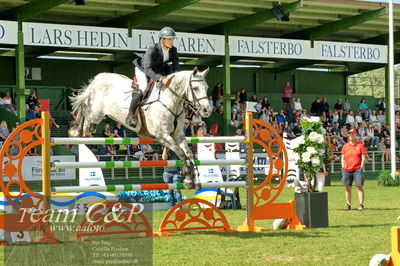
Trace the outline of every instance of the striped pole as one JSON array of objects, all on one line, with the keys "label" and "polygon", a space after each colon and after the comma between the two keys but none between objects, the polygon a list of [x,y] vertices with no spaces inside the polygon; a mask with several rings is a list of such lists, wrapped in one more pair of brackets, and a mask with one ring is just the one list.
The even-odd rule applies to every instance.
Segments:
[{"label": "striped pole", "polygon": [[[182,165],[181,160],[165,160],[163,161],[115,161],[93,162],[56,162],[52,163],[52,168],[55,169],[86,168],[135,168],[158,167],[181,167]],[[201,165],[205,166],[218,165],[243,165],[246,163],[244,159],[229,159],[225,160],[194,160],[195,165],[197,166]],[[191,163],[188,159],[187,164]]]},{"label": "striped pole", "polygon": [[[51,143],[56,145],[63,144],[91,144],[100,145],[105,144],[103,145],[124,144],[156,144],[160,143],[155,139],[149,138],[101,138],[95,137],[97,138],[52,138]],[[221,143],[238,142],[243,143],[245,139],[245,136],[231,136],[227,137],[186,137],[187,142],[192,144],[199,143]]]},{"label": "striped pole", "polygon": [[[135,184],[117,185],[95,186],[75,186],[55,187],[51,188],[53,193],[65,193],[94,192],[107,192],[130,191],[134,191],[157,190],[164,190],[185,189],[183,183],[169,183],[167,184]],[[201,183],[202,188],[225,188],[242,187],[246,187],[246,181],[238,181],[234,182],[217,182]]]}]

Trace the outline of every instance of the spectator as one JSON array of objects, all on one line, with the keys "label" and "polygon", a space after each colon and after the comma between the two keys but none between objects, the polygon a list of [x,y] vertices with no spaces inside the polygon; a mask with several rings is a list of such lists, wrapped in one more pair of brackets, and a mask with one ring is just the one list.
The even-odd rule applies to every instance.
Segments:
[{"label": "spectator", "polygon": [[346,123],[345,121],[346,125],[350,128],[354,128],[355,129],[357,128],[357,124],[355,120],[353,111],[350,110],[346,118]]},{"label": "spectator", "polygon": [[152,161],[153,160],[158,160],[158,154],[155,152],[150,144],[142,144],[141,146],[141,150],[142,150],[146,159],[150,157]]},{"label": "spectator", "polygon": [[219,83],[218,82],[214,88],[213,87],[212,95],[212,99],[214,103],[214,104],[212,105],[217,106],[217,101],[220,99],[222,99],[223,93],[223,84]]},{"label": "spectator", "polygon": [[363,122],[362,112],[359,111],[355,117],[355,120],[358,126],[359,125]]},{"label": "spectator", "polygon": [[368,125],[367,134],[370,138],[370,147],[372,148],[376,148],[378,146],[379,138],[378,136],[375,136],[375,131],[372,124],[370,124]]},{"label": "spectator", "polygon": [[15,157],[18,156],[19,152],[20,154],[19,146],[15,144],[12,144],[10,150],[10,152],[11,156]]},{"label": "spectator", "polygon": [[102,133],[102,137],[108,138],[119,137],[113,132],[111,132],[110,125],[109,123],[106,123],[104,126]]},{"label": "spectator", "polygon": [[[205,136],[207,135],[207,127],[205,122],[203,122],[201,126],[201,128],[200,126],[197,132],[197,136]],[[198,133],[201,132],[202,135],[198,135],[200,134]]]},{"label": "spectator", "polygon": [[396,102],[395,107],[395,111],[400,111],[400,99],[397,99]]},{"label": "spectator", "polygon": [[322,106],[320,100],[320,98],[316,98],[314,102],[312,103],[310,112],[314,115],[319,116],[322,114]]},{"label": "spectator", "polygon": [[185,136],[190,137],[195,137],[195,134],[194,125],[193,121],[188,120],[190,121],[188,121],[188,126],[185,132]]},{"label": "spectator", "polygon": [[385,112],[386,108],[386,104],[385,97],[383,97],[379,102],[377,106],[378,107],[378,111],[380,110],[384,112]]},{"label": "spectator", "polygon": [[383,137],[385,140],[389,138],[390,138],[390,125],[385,125],[382,127],[382,131]]},{"label": "spectator", "polygon": [[359,104],[358,108],[364,116],[365,120],[369,121],[370,111],[366,102],[365,98],[362,98],[360,103]]},{"label": "spectator", "polygon": [[261,113],[262,111],[262,100],[258,100],[255,106],[254,105],[254,109],[258,112],[256,113]]},{"label": "spectator", "polygon": [[264,108],[263,110],[262,108],[262,116],[261,114],[260,120],[268,124],[270,124],[270,115],[269,111],[266,111],[268,110]]},{"label": "spectator", "polygon": [[37,106],[39,107],[39,102],[37,98],[36,91],[32,90],[30,96],[27,98],[26,103],[29,107],[29,109],[30,109],[34,110],[36,105]]},{"label": "spectator", "polygon": [[268,110],[272,109],[271,108],[267,97],[264,97],[261,103],[262,107],[263,110],[264,108]]},{"label": "spectator", "polygon": [[109,147],[107,145],[103,144],[98,146],[99,161],[111,161],[111,155],[113,155],[110,151]]},{"label": "spectator", "polygon": [[212,96],[208,96],[208,100],[209,104],[212,108],[213,111],[215,111],[215,107],[216,108],[214,104],[214,102],[212,98]]},{"label": "spectator", "polygon": [[343,120],[343,114],[344,110],[342,102],[341,104],[341,100],[340,97],[337,101],[337,102],[334,106],[334,110],[338,110],[337,111],[340,116],[340,120]]},{"label": "spectator", "polygon": [[115,136],[115,137],[122,138],[126,138],[126,132],[124,128],[121,123],[118,122],[115,127],[113,131],[113,132]]},{"label": "spectator", "polygon": [[297,98],[294,104],[294,109],[297,113],[297,111],[302,111],[303,109],[301,103],[301,99],[299,98]]},{"label": "spectator", "polygon": [[[370,142],[370,137],[368,135],[367,128],[365,122],[361,122],[358,131],[358,135],[361,141],[365,146],[369,146]],[[366,144],[368,145],[365,145]]]},{"label": "spectator", "polygon": [[240,108],[238,103],[236,102],[234,102],[232,106],[231,110],[232,114],[234,112],[236,112],[237,114],[240,113],[241,108]]},{"label": "spectator", "polygon": [[290,101],[290,99],[292,95],[293,90],[290,86],[290,84],[291,83],[287,82],[284,85],[283,89],[282,87],[282,92],[283,110],[286,111],[287,111],[289,107]]},{"label": "spectator", "polygon": [[395,127],[396,132],[399,132],[400,130],[400,111],[396,111],[395,114],[395,119],[396,129]]},{"label": "spectator", "polygon": [[340,131],[340,134],[344,141],[347,142],[348,140],[348,130],[346,126],[347,125],[343,125]]},{"label": "spectator", "polygon": [[286,117],[284,113],[284,110],[281,110],[280,113],[277,114],[276,117],[278,125],[281,126],[281,125],[285,126],[287,125],[287,121]]},{"label": "spectator", "polygon": [[321,107],[323,113],[325,111],[327,114],[329,111],[329,104],[327,102],[327,98],[325,97],[322,98]]},{"label": "spectator", "polygon": [[10,92],[8,91],[6,91],[3,98],[0,98],[0,107],[1,107],[7,110],[15,115],[16,115],[16,111],[12,102],[12,97],[11,99]]},{"label": "spectator", "polygon": [[390,147],[388,148],[387,148],[384,137],[383,139],[382,137],[379,142],[377,150],[382,153],[382,162],[385,162],[383,161],[389,162],[390,151]]},{"label": "spectator", "polygon": [[36,115],[33,109],[29,108],[28,108],[26,112],[26,121],[28,121],[36,118]]},{"label": "spectator", "polygon": [[220,97],[217,102],[216,108],[216,112],[219,114],[223,114],[224,107],[223,106],[223,99],[224,98]]},{"label": "spectator", "polygon": [[238,114],[237,118],[238,124],[239,122],[238,127],[240,127],[244,126],[245,122],[245,110],[240,110],[242,111]]},{"label": "spectator", "polygon": [[343,113],[346,114],[347,114],[352,110],[351,105],[347,96],[345,99],[345,102],[343,104],[343,111],[344,109]]},{"label": "spectator", "polygon": [[250,99],[249,101],[252,102],[258,102],[259,100],[257,97],[256,93],[254,93]]},{"label": "spectator", "polygon": [[381,122],[380,122],[375,114],[375,111],[371,111],[370,119],[369,122],[373,127],[377,129],[378,133],[382,132],[381,131]]},{"label": "spectator", "polygon": [[0,125],[0,142],[3,143],[7,138],[10,134],[10,132],[7,126],[7,124],[5,120],[3,120]]},{"label": "spectator", "polygon": [[296,123],[295,125],[294,123],[293,132],[294,133],[296,137],[301,135],[302,132],[301,125],[300,123]]},{"label": "spectator", "polygon": [[332,114],[332,123],[336,123],[339,122],[339,115],[338,110],[335,109]]},{"label": "spectator", "polygon": [[194,114],[192,117],[192,119],[194,126],[201,126],[203,123],[203,121],[200,115],[198,114]]},{"label": "spectator", "polygon": [[286,137],[289,139],[295,138],[296,137],[293,131],[289,125],[287,123],[286,126],[284,128],[284,133],[286,133]]},{"label": "spectator", "polygon": [[[180,168],[178,167],[164,167],[163,179],[165,183],[180,183],[182,182],[180,174]],[[182,196],[181,191],[177,189],[177,190],[168,190],[170,206],[172,207],[176,205],[178,203],[182,201]],[[164,160],[179,160],[179,158],[176,154],[175,152],[164,147],[163,149],[162,158]]]},{"label": "spectator", "polygon": [[239,100],[240,108],[241,110],[245,110],[246,108],[247,95],[245,90],[246,90],[245,88],[241,88],[241,89],[237,94],[237,99]]},{"label": "spectator", "polygon": [[276,130],[279,132],[278,122],[277,121],[277,117],[275,112],[272,112],[270,118],[270,123],[275,129]]},{"label": "spectator", "polygon": [[383,111],[379,110],[381,111],[378,111],[377,120],[380,122],[381,126],[385,124],[386,124],[386,118],[384,114],[383,115]]}]

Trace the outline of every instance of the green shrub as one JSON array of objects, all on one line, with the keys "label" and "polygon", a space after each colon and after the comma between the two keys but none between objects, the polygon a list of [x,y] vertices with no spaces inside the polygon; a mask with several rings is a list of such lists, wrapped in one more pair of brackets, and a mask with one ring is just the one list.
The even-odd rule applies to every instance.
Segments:
[{"label": "green shrub", "polygon": [[387,171],[381,171],[379,175],[377,180],[378,184],[378,186],[399,186],[400,184],[400,172],[396,172],[394,180],[393,177],[392,179],[391,172]]}]

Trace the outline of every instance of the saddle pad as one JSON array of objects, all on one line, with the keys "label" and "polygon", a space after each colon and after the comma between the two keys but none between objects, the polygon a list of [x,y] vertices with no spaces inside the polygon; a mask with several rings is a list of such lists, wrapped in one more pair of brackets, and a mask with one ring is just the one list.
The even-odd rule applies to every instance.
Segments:
[{"label": "saddle pad", "polygon": [[[129,109],[132,97],[131,92],[132,91],[128,91],[124,94],[126,94],[126,97],[119,103],[121,109]],[[154,101],[158,99],[159,87],[157,83],[154,89],[153,87],[151,94],[145,102],[147,103],[148,102]],[[150,105],[146,105],[142,107],[143,110],[147,110],[147,109],[149,106]]]}]

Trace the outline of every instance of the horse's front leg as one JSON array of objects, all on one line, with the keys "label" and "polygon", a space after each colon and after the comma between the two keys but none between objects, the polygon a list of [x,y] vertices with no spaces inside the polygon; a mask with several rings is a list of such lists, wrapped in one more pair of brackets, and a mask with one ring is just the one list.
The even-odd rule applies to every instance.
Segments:
[{"label": "horse's front leg", "polygon": [[171,136],[167,135],[165,136],[160,136],[156,138],[160,141],[162,145],[176,153],[177,157],[178,156],[182,163],[181,164],[181,168],[182,174],[184,178],[184,185],[187,189],[191,189],[195,188],[191,172],[191,170],[187,161],[186,154],[178,144]]},{"label": "horse's front leg", "polygon": [[191,176],[192,180],[194,180],[196,189],[199,190],[201,189],[201,183],[200,181],[198,168],[195,164],[194,160],[194,156],[190,148],[189,147],[187,142],[184,136],[178,138],[178,142],[180,147],[185,153],[190,163]]}]

